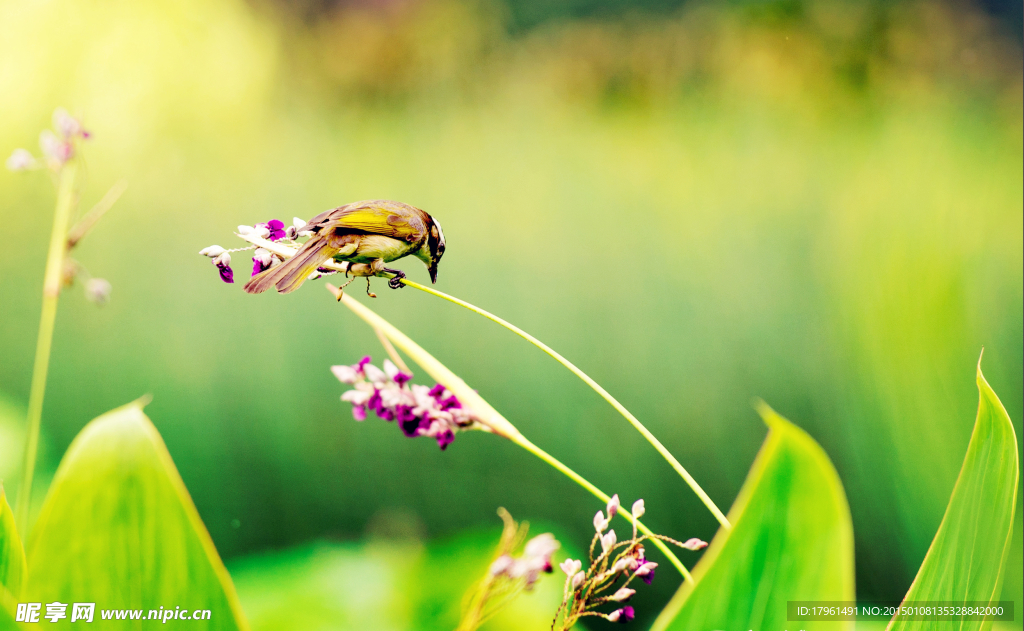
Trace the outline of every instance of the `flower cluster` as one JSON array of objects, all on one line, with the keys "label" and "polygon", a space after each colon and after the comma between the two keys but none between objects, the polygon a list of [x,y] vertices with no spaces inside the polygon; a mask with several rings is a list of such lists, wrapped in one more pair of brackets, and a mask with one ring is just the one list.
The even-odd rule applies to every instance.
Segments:
[{"label": "flower cluster", "polygon": [[[200,251],[200,255],[207,256],[218,270],[221,280],[229,284],[234,282],[234,273],[231,267],[231,252],[254,250],[252,258],[252,277],[284,262],[282,257],[264,248],[254,246],[243,248],[227,250],[218,245],[212,245]],[[299,236],[308,236],[310,232],[300,231],[307,223],[299,218],[293,218],[293,225],[286,228],[282,220],[274,219],[253,226],[243,225],[238,226],[237,231],[239,235],[254,236],[274,242],[281,241],[294,243]],[[312,275],[319,275],[329,270],[318,270]]]},{"label": "flower cluster", "polygon": [[75,155],[75,142],[80,139],[87,139],[91,136],[83,127],[80,121],[70,115],[64,108],[57,108],[53,115],[53,130],[45,130],[41,132],[39,142],[42,155],[42,159],[37,159],[27,150],[22,148],[16,149],[6,161],[7,168],[13,171],[19,171],[35,169],[44,166],[56,172]]},{"label": "flower cluster", "polygon": [[[640,499],[632,505],[633,530],[631,539],[620,542],[614,529],[609,528],[611,520],[621,509],[619,498],[615,494],[608,503],[605,512],[597,511],[593,521],[595,533],[590,546],[590,561],[588,570],[584,570],[582,560],[566,559],[560,566],[567,576],[561,605],[554,622],[562,615],[562,629],[569,629],[581,618],[587,616],[600,617],[612,622],[627,623],[634,619],[635,611],[631,605],[619,606],[631,599],[636,592],[630,585],[637,578],[649,585],[652,581],[658,564],[646,559],[643,541],[653,538],[669,542],[689,550],[699,550],[707,546],[706,542],[694,538],[682,543],[661,535],[638,535],[636,522],[645,512],[644,500]],[[607,613],[596,610],[609,605],[618,607]],[[601,552],[594,556],[599,545]]]},{"label": "flower cluster", "polygon": [[[12,171],[26,171],[46,168],[56,175],[75,155],[77,142],[91,137],[78,119],[71,116],[64,108],[56,108],[52,118],[53,130],[45,130],[40,133],[40,146],[43,156],[38,159],[27,150],[22,148],[16,149],[6,161],[6,167]],[[123,185],[118,184],[111,189],[100,203],[82,217],[65,233],[63,257],[60,261],[60,283],[56,290],[72,287],[77,279],[83,278],[84,294],[86,299],[99,305],[107,304],[113,288],[106,279],[93,277],[82,264],[69,255],[72,251],[123,191]],[[68,187],[77,190],[73,176]],[[74,204],[70,214],[74,216]]]},{"label": "flower cluster", "polygon": [[489,572],[494,577],[503,576],[511,580],[524,579],[524,589],[530,591],[542,573],[553,573],[551,557],[560,545],[551,533],[544,533],[533,538],[526,543],[523,553],[520,557],[514,558],[507,553],[501,555],[490,565]]},{"label": "flower cluster", "polygon": [[359,421],[366,420],[368,410],[372,410],[379,417],[388,421],[395,421],[407,437],[428,436],[434,438],[443,451],[453,441],[456,432],[481,427],[472,410],[463,406],[457,397],[440,384],[430,387],[410,384],[412,374],[399,370],[393,362],[385,359],[382,370],[370,363],[371,357],[365,357],[356,364],[332,366],[331,370],[340,381],[355,388],[341,395],[341,400],[352,404],[354,418]]},{"label": "flower cluster", "polygon": [[[514,600],[521,592],[532,590],[542,573],[553,573],[552,556],[561,546],[551,533],[545,533],[534,537],[523,544],[529,532],[529,523],[516,523],[506,509],[500,508],[497,512],[505,523],[495,557],[483,578],[471,587],[464,600],[463,614],[456,631],[474,631],[491,617]],[[515,554],[521,547],[523,552]]]}]

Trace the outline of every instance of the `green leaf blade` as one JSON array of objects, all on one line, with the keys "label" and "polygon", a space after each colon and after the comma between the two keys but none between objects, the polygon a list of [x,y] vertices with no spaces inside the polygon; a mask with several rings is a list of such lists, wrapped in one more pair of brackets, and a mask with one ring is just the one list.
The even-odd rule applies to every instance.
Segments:
[{"label": "green leaf blade", "polygon": [[[143,616],[160,607],[212,611],[209,621],[188,621],[197,629],[248,630],[229,577],[160,436],[137,402],[102,415],[86,426],[69,447],[57,472],[28,543],[29,576],[22,602],[96,603],[95,628],[124,628],[124,621],[100,621],[100,609],[144,609]],[[70,610],[61,624],[70,626]]]},{"label": "green leaf blade", "polygon": [[[944,601],[956,603],[999,600],[1002,581],[1002,569],[1011,546],[1019,470],[1016,435],[1005,408],[982,374],[979,360],[976,379],[979,390],[978,414],[964,461],[942,521],[915,579],[905,597],[903,602]],[[921,629],[954,629],[966,631],[988,628],[991,622],[980,620],[954,620],[938,621],[916,620],[896,615],[887,628],[892,631],[907,631]]]},{"label": "green leaf blade", "polygon": [[13,513],[7,500],[5,490],[0,485],[0,587],[6,590],[8,594],[15,598],[19,596],[24,578],[27,565],[24,549],[15,524]]},{"label": "green leaf blade", "polygon": [[824,451],[809,435],[764,405],[760,411],[770,431],[728,516],[733,525],[732,532],[720,531],[694,570],[695,586],[683,585],[652,627],[652,631],[702,629],[826,629],[833,631],[853,628],[853,622],[787,622],[787,602],[793,600],[820,601],[854,601],[855,595],[852,524],[847,501],[839,477]]}]

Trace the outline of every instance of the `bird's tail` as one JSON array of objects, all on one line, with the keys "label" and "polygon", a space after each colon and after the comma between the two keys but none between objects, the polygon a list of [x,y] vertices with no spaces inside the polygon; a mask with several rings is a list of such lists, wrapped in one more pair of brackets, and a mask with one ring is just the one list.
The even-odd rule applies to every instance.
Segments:
[{"label": "bird's tail", "polygon": [[338,252],[337,248],[331,247],[326,239],[320,238],[314,238],[303,245],[293,257],[281,264],[255,276],[246,283],[244,289],[247,293],[256,294],[263,293],[273,286],[277,286],[279,293],[288,293],[297,289],[320,264],[329,259]]}]

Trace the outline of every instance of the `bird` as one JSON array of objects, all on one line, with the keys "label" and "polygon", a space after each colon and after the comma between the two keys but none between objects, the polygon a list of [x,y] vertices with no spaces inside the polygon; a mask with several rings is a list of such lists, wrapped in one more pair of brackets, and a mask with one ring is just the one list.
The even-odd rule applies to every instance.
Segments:
[{"label": "bird", "polygon": [[404,286],[401,281],[407,276],[402,270],[387,268],[386,264],[409,255],[419,258],[426,266],[432,282],[436,284],[438,264],[445,251],[445,238],[439,222],[428,213],[405,203],[388,200],[366,200],[348,204],[323,212],[298,229],[298,233],[309,232],[313,234],[291,258],[251,278],[244,287],[245,293],[260,294],[275,286],[280,293],[289,293],[297,289],[321,264],[330,259],[348,263],[348,271],[357,276],[367,276],[367,293],[372,296],[369,291],[369,276],[393,274],[388,286],[396,289]]}]

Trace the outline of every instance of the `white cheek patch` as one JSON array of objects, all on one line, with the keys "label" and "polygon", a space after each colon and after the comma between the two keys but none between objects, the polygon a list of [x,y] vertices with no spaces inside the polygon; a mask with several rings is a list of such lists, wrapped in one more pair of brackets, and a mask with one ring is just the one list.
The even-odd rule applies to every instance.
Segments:
[{"label": "white cheek patch", "polygon": [[439,242],[442,246],[445,242],[443,231],[439,222],[435,219],[433,219],[434,226],[437,230]]}]

